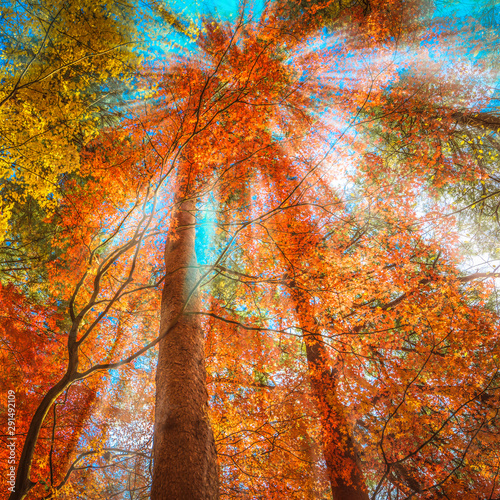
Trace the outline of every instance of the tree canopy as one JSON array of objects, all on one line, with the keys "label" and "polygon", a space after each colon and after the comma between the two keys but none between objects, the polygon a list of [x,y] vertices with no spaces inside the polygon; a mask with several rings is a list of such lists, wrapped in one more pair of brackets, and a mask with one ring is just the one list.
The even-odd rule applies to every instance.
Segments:
[{"label": "tree canopy", "polygon": [[467,10],[466,5],[399,0],[332,2],[314,1],[195,5],[184,11],[168,2],[44,2],[6,2],[0,14],[0,188],[2,192],[0,283],[1,392],[5,406],[1,451],[6,499],[320,499],[347,500],[431,498],[496,499],[499,495],[500,336],[496,281],[498,277],[499,137],[496,4],[489,3]]}]

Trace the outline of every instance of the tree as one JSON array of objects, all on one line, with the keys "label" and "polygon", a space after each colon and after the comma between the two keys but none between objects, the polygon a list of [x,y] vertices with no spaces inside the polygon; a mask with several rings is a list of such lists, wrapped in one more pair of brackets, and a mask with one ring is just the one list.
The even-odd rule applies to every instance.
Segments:
[{"label": "tree", "polygon": [[[494,469],[496,410],[496,316],[481,305],[489,290],[470,286],[480,275],[461,276],[453,252],[453,233],[438,221],[420,229],[426,218],[416,211],[416,190],[428,180],[427,159],[407,165],[369,144],[354,177],[352,192],[341,196],[327,180],[327,161],[332,159],[330,116],[318,106],[338,97],[344,113],[390,109],[386,95],[389,78],[353,90],[313,81],[328,64],[329,51],[302,53],[273,10],[264,12],[261,25],[255,26],[242,16],[234,27],[209,22],[197,41],[205,56],[168,64],[166,70],[151,72],[160,89],[140,113],[105,133],[85,149],[84,175],[64,182],[67,196],[55,217],[60,230],[49,245],[65,249],[48,268],[53,278],[48,295],[66,303],[71,318],[58,376],[44,378],[45,394],[30,427],[18,475],[18,498],[28,491],[33,456],[51,457],[38,465],[40,476],[51,477],[47,495],[72,495],[91,490],[80,470],[86,467],[104,472],[128,454],[124,448],[105,446],[106,436],[96,426],[84,429],[85,411],[72,420],[57,409],[68,401],[87,405],[96,397],[97,385],[68,397],[69,388],[106,370],[128,365],[131,374],[138,376],[137,358],[159,344],[159,354],[152,496],[217,498],[217,468],[213,441],[218,444],[224,494],[231,496],[257,495],[264,490],[274,497],[305,498],[327,493],[326,476],[334,496],[367,498],[364,480],[375,495],[448,495],[474,498],[495,488]],[[155,320],[135,326],[145,303],[158,304],[156,288],[164,281],[160,335],[146,333]],[[366,26],[367,39],[354,37],[354,46],[371,47],[389,38],[383,26],[393,29],[387,11],[375,13],[380,27]],[[197,264],[194,259],[204,226],[217,233]],[[138,461],[127,477],[139,478],[150,453],[138,449],[127,451]],[[203,332],[209,349],[215,352],[207,364],[210,398],[206,386]],[[61,470],[52,470],[58,439],[70,444],[59,451]],[[129,495],[147,490],[147,479],[140,479]],[[84,442],[90,449],[76,454],[76,442]],[[323,471],[316,449],[323,449],[326,465]],[[161,278],[161,254],[165,255],[166,278]],[[104,492],[109,496],[121,493],[110,485]],[[21,301],[19,295],[9,292],[10,301]],[[188,459],[200,464],[195,473]],[[375,119],[385,127],[384,113]],[[306,373],[313,385],[307,389]]]},{"label": "tree", "polygon": [[131,41],[126,38],[126,30],[133,36],[131,29],[133,12],[130,3],[79,2],[29,2],[22,4],[7,1],[2,9],[2,63],[0,105],[2,116],[2,186],[4,202],[4,233],[6,223],[15,203],[20,205],[30,197],[43,209],[52,210],[56,204],[61,175],[79,171],[79,148],[95,136],[98,127],[112,122],[113,113],[112,106],[119,97],[119,88],[125,86],[132,76],[134,57],[130,49]]}]

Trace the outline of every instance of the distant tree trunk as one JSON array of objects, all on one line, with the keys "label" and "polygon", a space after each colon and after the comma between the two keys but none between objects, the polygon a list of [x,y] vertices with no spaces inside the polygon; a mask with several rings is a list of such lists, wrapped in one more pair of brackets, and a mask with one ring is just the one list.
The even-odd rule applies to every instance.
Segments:
[{"label": "distant tree trunk", "polygon": [[207,412],[208,398],[206,380],[203,333],[198,315],[183,314],[183,308],[187,302],[185,312],[199,310],[199,292],[194,290],[198,276],[196,266],[194,200],[182,201],[174,218],[177,228],[176,236],[168,238],[165,249],[166,277],[162,296],[160,334],[170,330],[160,342],[156,379],[156,400],[153,455],[154,461],[151,500],[212,500],[218,498],[218,470],[214,439]]},{"label": "distant tree trunk", "polygon": [[451,115],[454,120],[461,125],[473,127],[477,129],[482,128],[492,131],[496,133],[500,130],[500,116],[492,113],[482,112],[478,113],[456,112]]},{"label": "distant tree trunk", "polygon": [[304,330],[303,337],[306,347],[308,370],[312,391],[316,401],[320,416],[322,435],[322,446],[332,490],[332,500],[369,500],[366,486],[360,463],[342,405],[338,399],[336,371],[330,368],[329,357],[324,344],[320,335],[314,333],[317,328],[310,310],[310,305],[304,293],[299,288],[293,288],[293,297],[301,326]]}]

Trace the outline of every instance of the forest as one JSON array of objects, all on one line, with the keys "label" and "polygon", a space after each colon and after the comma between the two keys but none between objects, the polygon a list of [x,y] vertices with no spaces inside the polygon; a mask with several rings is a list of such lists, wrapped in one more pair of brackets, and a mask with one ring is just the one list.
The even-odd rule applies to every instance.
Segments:
[{"label": "forest", "polygon": [[500,500],[500,192],[500,0],[200,0],[185,4],[172,0],[2,0],[0,7],[0,464],[1,499],[122,500],[339,500]]}]

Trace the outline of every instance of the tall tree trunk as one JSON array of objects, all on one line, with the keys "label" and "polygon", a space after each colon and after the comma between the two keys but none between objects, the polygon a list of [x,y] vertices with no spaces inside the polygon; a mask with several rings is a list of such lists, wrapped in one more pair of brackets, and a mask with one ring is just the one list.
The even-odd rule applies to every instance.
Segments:
[{"label": "tall tree trunk", "polygon": [[159,344],[159,354],[156,377],[156,400],[153,457],[154,461],[151,500],[212,500],[218,498],[218,471],[214,439],[207,413],[208,396],[207,391],[203,333],[198,315],[191,315],[186,312],[199,310],[199,293],[195,290],[198,274],[196,267],[194,200],[181,202],[175,218],[177,234],[167,240],[165,251],[166,275],[162,298],[160,334],[169,331]]},{"label": "tall tree trunk", "polygon": [[369,500],[366,486],[360,463],[342,405],[339,401],[336,388],[337,384],[336,371],[330,369],[329,357],[320,335],[316,334],[317,329],[307,296],[299,288],[293,288],[293,298],[301,326],[304,330],[303,338],[305,342],[309,376],[312,390],[319,411],[321,424],[323,452],[331,485],[333,500]]}]

